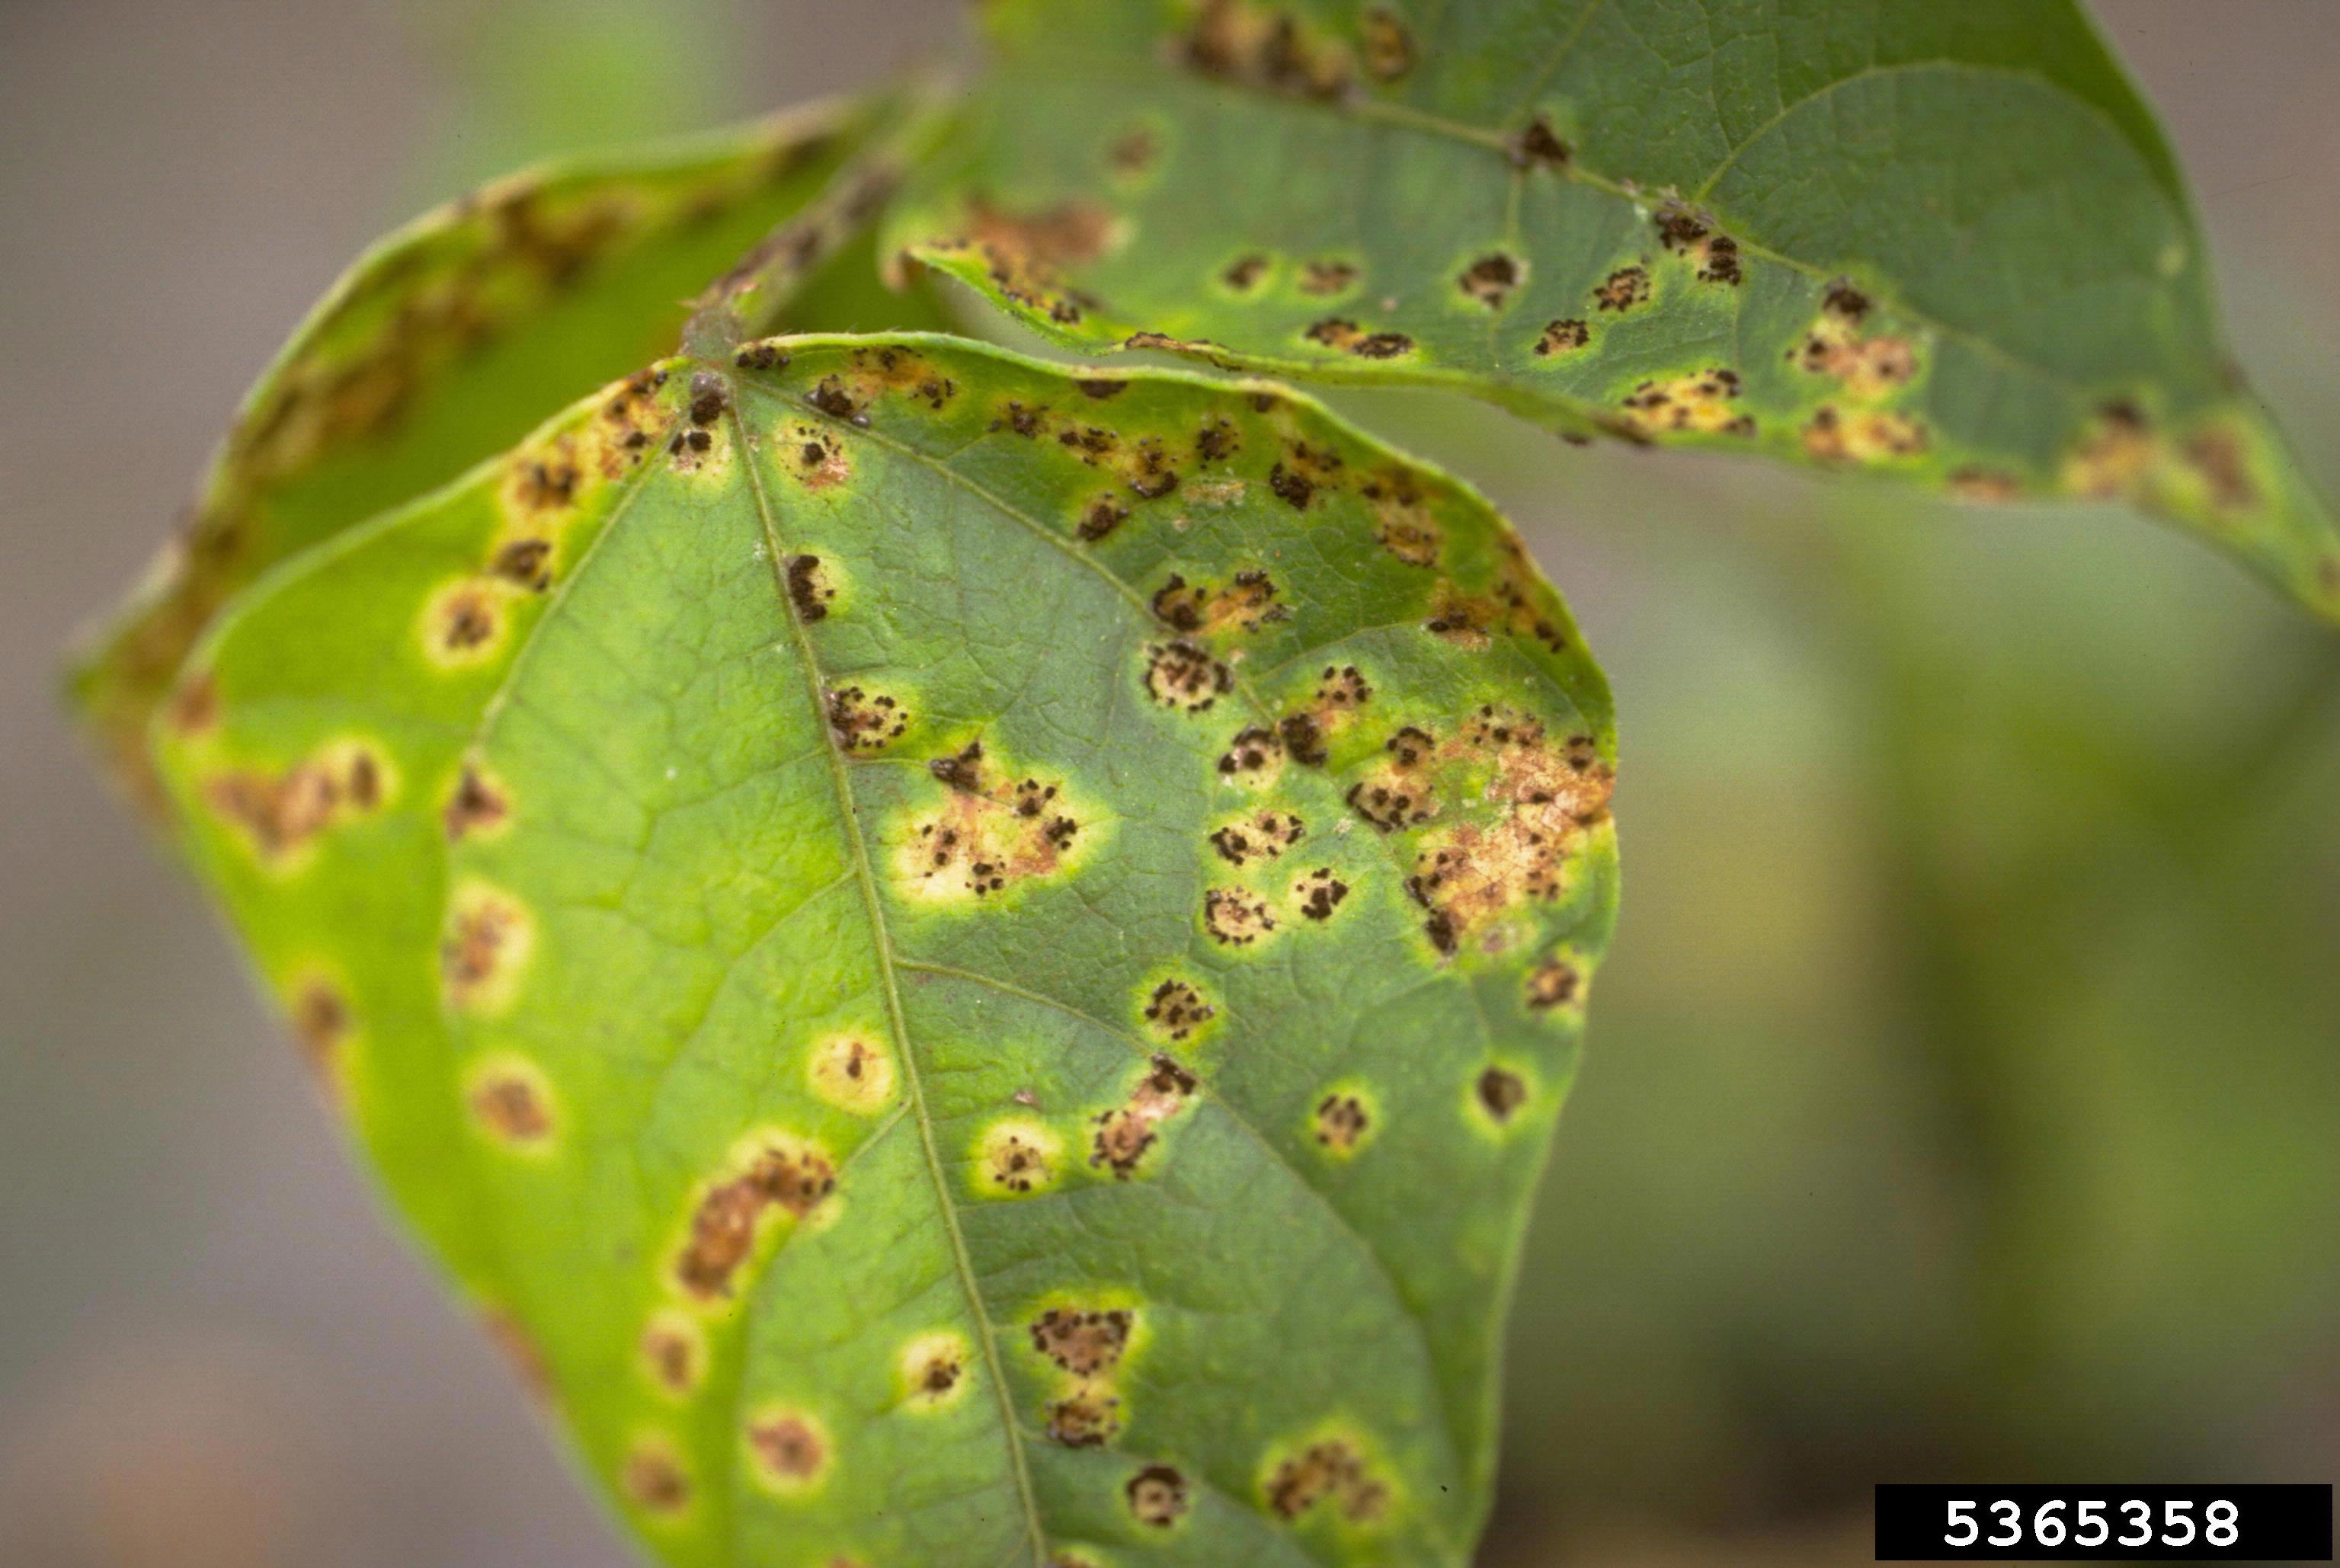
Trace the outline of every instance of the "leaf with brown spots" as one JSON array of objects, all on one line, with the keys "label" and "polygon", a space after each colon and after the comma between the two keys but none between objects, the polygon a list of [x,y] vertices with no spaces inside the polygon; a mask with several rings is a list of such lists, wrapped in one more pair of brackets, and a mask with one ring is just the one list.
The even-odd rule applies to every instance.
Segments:
[{"label": "leaf with brown spots", "polygon": [[[1235,369],[1332,381],[1433,385],[1486,399],[1573,437],[1716,445],[1990,500],[2117,499],[2194,529],[2328,620],[2340,623],[2340,531],[2266,414],[2236,379],[2213,307],[2206,243],[2162,132],[2074,0],[1847,0],[1815,9],[1670,0],[1493,0],[1467,7],[1412,0],[998,0],[984,8],[996,63],[950,157],[920,173],[887,219],[887,245],[955,276],[1060,342],[1094,353],[1151,346]],[[988,203],[1026,213],[1079,212],[1097,244],[1054,252],[1046,312],[944,243]],[[1077,129],[1098,102],[1159,129],[1158,151],[1141,186],[1103,179]],[[1728,408],[1645,400],[1720,366],[1742,379]]]},{"label": "leaf with brown spots", "polygon": [[[1490,1497],[1494,1323],[1614,905],[1609,699],[1562,606],[1484,501],[1284,391],[1147,369],[1105,382],[938,335],[778,338],[660,364],[610,385],[449,489],[300,551],[238,600],[193,645],[180,724],[156,728],[154,759],[180,828],[402,1210],[490,1317],[525,1337],[590,1470],[653,1549],[688,1564],[1041,1563],[1091,1547],[1178,1546],[1191,1562],[1304,1565],[1310,1532],[1342,1531],[1389,1563],[1460,1564]],[[1164,1282],[1191,1275],[1282,1305],[1231,1313]],[[1124,513],[1103,535],[1086,526],[1102,491]],[[1520,1086],[1493,1114],[1482,1087],[1492,1070]]]},{"label": "leaf with brown spots", "polygon": [[[171,543],[131,606],[83,654],[74,680],[98,743],[119,779],[147,804],[159,804],[144,755],[145,725],[205,624],[234,593],[274,565],[445,481],[511,444],[554,407],[676,345],[690,298],[766,233],[792,235],[797,271],[775,273],[756,303],[764,322],[924,327],[944,320],[922,293],[890,300],[874,284],[869,203],[844,212],[875,169],[897,174],[903,157],[883,134],[904,114],[904,94],[822,104],[670,145],[545,166],[508,176],[416,220],[371,249],[334,285],[249,392]],[[527,590],[543,590],[564,564],[550,543],[569,515],[578,474],[573,458],[551,453],[511,479],[515,530],[498,545],[495,576]]]}]

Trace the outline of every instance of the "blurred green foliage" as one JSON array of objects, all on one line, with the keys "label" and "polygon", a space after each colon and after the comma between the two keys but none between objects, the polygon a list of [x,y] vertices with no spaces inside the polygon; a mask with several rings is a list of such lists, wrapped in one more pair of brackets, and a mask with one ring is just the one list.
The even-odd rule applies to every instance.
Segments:
[{"label": "blurred green foliage", "polygon": [[485,5],[462,0],[404,0],[402,16],[442,88],[428,150],[417,160],[417,200],[431,203],[539,159],[711,127],[773,105],[757,97],[747,79],[748,53],[723,42],[739,38],[744,17],[733,0],[660,0],[655,5],[616,0],[515,0]]}]

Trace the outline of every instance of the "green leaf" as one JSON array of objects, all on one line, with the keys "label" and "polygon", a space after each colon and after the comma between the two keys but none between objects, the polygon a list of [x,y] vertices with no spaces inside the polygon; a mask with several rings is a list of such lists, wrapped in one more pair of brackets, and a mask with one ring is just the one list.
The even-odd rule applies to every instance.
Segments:
[{"label": "green leaf", "polygon": [[1564,609],[1483,501],[1277,387],[1147,371],[1105,382],[939,336],[775,339],[716,364],[676,360],[584,402],[454,486],[293,556],[238,597],[193,657],[154,746],[187,841],[393,1194],[559,1409],[590,1473],[667,1561],[707,1564],[1463,1564],[1489,1503],[1501,1309],[1615,904],[1610,700]]},{"label": "green leaf", "polygon": [[2068,0],[1002,0],[990,12],[999,65],[965,134],[904,199],[887,238],[1069,345],[1167,350],[1297,377],[1450,386],[1569,433],[1693,443],[1888,473],[1976,498],[2117,496],[2202,532],[2326,619],[2340,621],[2340,536],[2270,424],[2236,384],[2211,303],[2205,247],[2168,150],[2145,107]]},{"label": "green leaf", "polygon": [[135,794],[152,799],[144,736],[155,702],[217,607],[272,565],[505,449],[558,405],[675,347],[691,296],[780,224],[804,266],[774,278],[765,318],[796,296],[799,320],[864,329],[940,325],[932,306],[917,297],[883,303],[874,282],[866,218],[876,196],[899,174],[901,125],[910,95],[816,105],[667,147],[559,164],[511,176],[424,216],[381,243],[351,267],[283,349],[243,404],[176,541],[130,608],[85,654],[75,680],[107,757]]}]

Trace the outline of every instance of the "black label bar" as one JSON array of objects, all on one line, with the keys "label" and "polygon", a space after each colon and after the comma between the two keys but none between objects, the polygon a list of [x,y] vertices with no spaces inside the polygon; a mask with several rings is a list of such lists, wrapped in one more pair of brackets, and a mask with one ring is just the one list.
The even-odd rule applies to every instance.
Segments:
[{"label": "black label bar", "polygon": [[2258,1484],[2174,1486],[1879,1484],[1876,1488],[1876,1556],[1879,1561],[2059,1560],[2331,1562],[2334,1554],[2334,1488],[2331,1484]]}]

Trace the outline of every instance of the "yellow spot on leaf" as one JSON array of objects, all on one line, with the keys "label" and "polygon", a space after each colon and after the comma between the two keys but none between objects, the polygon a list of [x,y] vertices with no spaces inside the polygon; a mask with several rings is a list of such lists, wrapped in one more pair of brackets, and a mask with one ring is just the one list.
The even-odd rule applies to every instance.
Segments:
[{"label": "yellow spot on leaf", "polygon": [[461,578],[443,585],[426,600],[418,625],[418,634],[426,660],[439,669],[452,670],[473,668],[495,659],[501,652],[509,630],[511,600],[517,592],[526,591],[498,577],[483,576]]},{"label": "yellow spot on leaf", "polygon": [[825,1424],[808,1410],[775,1406],[750,1418],[745,1434],[752,1462],[751,1474],[768,1491],[788,1497],[800,1496],[820,1488],[833,1468],[834,1450]]},{"label": "yellow spot on leaf", "polygon": [[1064,1146],[1062,1137],[1044,1123],[1030,1117],[1007,1117],[993,1122],[977,1136],[973,1152],[973,1178],[977,1190],[987,1195],[1022,1197],[1046,1191],[1059,1180],[1063,1166]]},{"label": "yellow spot on leaf", "polygon": [[814,1094],[826,1102],[858,1115],[875,1115],[892,1101],[896,1082],[895,1064],[874,1030],[852,1030],[828,1036],[815,1044],[808,1057],[808,1077]]},{"label": "yellow spot on leaf", "polygon": [[1641,382],[1621,402],[1627,422],[1641,433],[1685,433],[1752,435],[1756,428],[1753,417],[1739,412],[1734,405],[1741,392],[1741,379],[1731,370],[1718,368],[1688,375]]},{"label": "yellow spot on leaf", "polygon": [[679,1453],[670,1440],[659,1435],[640,1437],[628,1451],[620,1472],[620,1493],[635,1508],[663,1520],[670,1520],[687,1512],[692,1500],[693,1490]]},{"label": "yellow spot on leaf", "polygon": [[964,1397],[971,1382],[969,1346],[964,1335],[953,1331],[938,1331],[916,1336],[904,1346],[898,1357],[897,1367],[907,1402],[913,1410],[928,1412],[948,1407]]},{"label": "yellow spot on leaf", "polygon": [[451,898],[440,953],[443,987],[450,1005],[465,1011],[491,1015],[509,1006],[516,995],[520,977],[535,947],[536,925],[523,904],[511,894],[483,882],[472,881],[459,886]]},{"label": "yellow spot on leaf", "polygon": [[670,1397],[684,1398],[695,1392],[704,1379],[708,1360],[708,1348],[703,1329],[688,1316],[671,1310],[662,1310],[654,1315],[641,1335],[640,1348],[643,1368],[653,1385]]},{"label": "yellow spot on leaf", "polygon": [[501,1053],[477,1065],[467,1076],[465,1101],[475,1122],[492,1141],[521,1153],[540,1153],[550,1146],[557,1128],[550,1083],[538,1065],[514,1053]]}]

